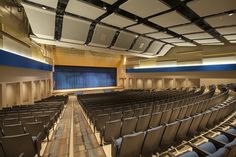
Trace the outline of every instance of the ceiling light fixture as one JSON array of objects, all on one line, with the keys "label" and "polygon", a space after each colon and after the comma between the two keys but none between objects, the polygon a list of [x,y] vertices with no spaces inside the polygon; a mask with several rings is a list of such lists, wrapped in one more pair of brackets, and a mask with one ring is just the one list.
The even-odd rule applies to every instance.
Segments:
[{"label": "ceiling light fixture", "polygon": [[182,39],[182,37],[178,37],[178,39]]},{"label": "ceiling light fixture", "polygon": [[44,10],[48,9],[44,6],[42,6],[42,9]]},{"label": "ceiling light fixture", "polygon": [[107,9],[104,5],[103,9],[106,10]]},{"label": "ceiling light fixture", "polygon": [[138,35],[135,35],[135,38],[138,38]]}]

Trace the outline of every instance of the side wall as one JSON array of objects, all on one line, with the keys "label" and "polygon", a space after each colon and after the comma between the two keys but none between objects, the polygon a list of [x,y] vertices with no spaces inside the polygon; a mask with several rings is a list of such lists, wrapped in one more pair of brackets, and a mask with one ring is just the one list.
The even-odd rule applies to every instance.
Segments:
[{"label": "side wall", "polygon": [[232,83],[236,83],[236,71],[208,71],[206,72],[170,72],[148,73],[127,73],[127,78],[125,82],[125,88],[134,88],[155,89],[172,88],[189,87],[206,85],[207,86],[213,84],[218,84],[225,83],[223,84]]},{"label": "side wall", "polygon": [[46,97],[50,96],[52,92],[52,72],[48,71],[35,70],[23,68],[19,68],[6,66],[0,66],[0,108],[5,107],[9,107],[13,105],[24,104],[30,104],[36,101]]}]

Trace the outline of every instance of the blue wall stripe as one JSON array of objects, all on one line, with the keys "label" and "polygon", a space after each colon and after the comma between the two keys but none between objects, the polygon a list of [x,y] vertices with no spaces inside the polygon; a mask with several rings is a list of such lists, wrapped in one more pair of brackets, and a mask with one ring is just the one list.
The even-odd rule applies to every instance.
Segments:
[{"label": "blue wall stripe", "polygon": [[155,68],[142,68],[138,69],[130,68],[126,69],[126,72],[129,73],[142,73],[159,72],[184,72],[201,71],[229,71],[236,70],[236,64],[224,64],[220,65],[209,65],[191,66],[173,67]]},{"label": "blue wall stripe", "polygon": [[0,50],[0,65],[6,66],[10,66],[22,68],[26,68],[38,70],[52,71],[52,65],[47,64],[36,61],[19,55],[15,54],[9,52],[4,50]]}]

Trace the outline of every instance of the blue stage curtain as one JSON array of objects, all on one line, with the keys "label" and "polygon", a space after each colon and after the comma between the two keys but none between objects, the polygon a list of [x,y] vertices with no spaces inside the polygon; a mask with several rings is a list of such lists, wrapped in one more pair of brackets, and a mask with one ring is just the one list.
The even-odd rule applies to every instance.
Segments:
[{"label": "blue stage curtain", "polygon": [[85,88],[100,87],[116,86],[117,70],[116,68],[105,68],[89,67],[85,67],[65,66],[55,66],[54,73],[53,72],[54,84],[54,90],[65,89]]}]

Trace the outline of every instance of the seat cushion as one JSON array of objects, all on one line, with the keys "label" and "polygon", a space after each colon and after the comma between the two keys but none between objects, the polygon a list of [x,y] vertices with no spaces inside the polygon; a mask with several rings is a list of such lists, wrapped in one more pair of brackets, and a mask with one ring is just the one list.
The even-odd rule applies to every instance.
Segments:
[{"label": "seat cushion", "polygon": [[199,144],[199,148],[200,148],[212,154],[212,153],[216,152],[216,148],[214,144],[210,142],[206,142],[204,143],[200,145]]},{"label": "seat cushion", "polygon": [[228,150],[225,148],[221,148],[219,149],[214,153],[213,154],[206,156],[209,157],[224,157]]},{"label": "seat cushion", "polygon": [[228,137],[222,134],[219,135],[215,137],[214,138],[214,139],[224,143],[229,143],[229,139],[227,138]]},{"label": "seat cushion", "polygon": [[199,156],[196,152],[192,151],[187,151],[189,152],[186,152],[178,156],[179,157],[199,157]]},{"label": "seat cushion", "polygon": [[236,130],[233,128],[231,128],[226,131],[226,132],[230,133],[234,135],[236,135]]},{"label": "seat cushion", "polygon": [[118,149],[120,148],[122,140],[121,136],[120,138],[119,138],[115,141],[115,145],[116,145]]},{"label": "seat cushion", "polygon": [[236,146],[236,137],[233,141],[225,145],[226,148],[233,148],[231,147]]}]

